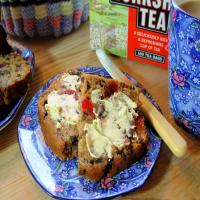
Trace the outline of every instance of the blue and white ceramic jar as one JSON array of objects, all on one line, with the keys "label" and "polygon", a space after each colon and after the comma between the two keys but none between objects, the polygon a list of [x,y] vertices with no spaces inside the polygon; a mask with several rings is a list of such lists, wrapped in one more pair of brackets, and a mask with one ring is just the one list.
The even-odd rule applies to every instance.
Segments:
[{"label": "blue and white ceramic jar", "polygon": [[189,131],[196,135],[200,135],[200,19],[194,17],[184,11],[178,7],[175,1],[176,0],[172,0],[172,5],[170,13],[170,22],[169,26],[170,30],[169,35],[170,42],[169,57],[169,86],[170,104],[171,110],[176,120],[185,127]]}]

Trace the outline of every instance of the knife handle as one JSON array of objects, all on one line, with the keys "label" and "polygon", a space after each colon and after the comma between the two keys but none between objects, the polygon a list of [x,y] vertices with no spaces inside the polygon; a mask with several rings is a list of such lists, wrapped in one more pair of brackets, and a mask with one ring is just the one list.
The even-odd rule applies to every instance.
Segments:
[{"label": "knife handle", "polygon": [[[151,123],[154,128],[166,144],[173,153],[175,155],[178,157],[180,157],[184,156],[187,150],[187,146],[186,142],[183,138],[172,126],[166,119],[156,108],[150,101],[143,93],[140,93],[139,95],[139,99],[141,103],[141,108],[144,114],[148,119]],[[130,85],[134,85],[133,84],[125,75],[123,80],[126,84]]]},{"label": "knife handle", "polygon": [[182,157],[186,153],[187,149],[187,145],[185,140],[183,139],[181,135],[177,133],[177,132],[172,126],[160,112],[152,105],[144,94],[140,93],[139,98],[139,99],[141,102],[141,108],[145,115],[149,120],[160,136],[170,149],[173,153],[175,155],[178,157]]}]

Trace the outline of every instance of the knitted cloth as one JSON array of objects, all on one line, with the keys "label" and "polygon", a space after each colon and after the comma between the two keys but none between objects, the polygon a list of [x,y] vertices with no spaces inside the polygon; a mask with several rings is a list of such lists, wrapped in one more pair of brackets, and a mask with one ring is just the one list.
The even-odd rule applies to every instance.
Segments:
[{"label": "knitted cloth", "polygon": [[35,35],[46,36],[51,35],[58,36],[69,33],[73,28],[77,28],[80,26],[81,22],[85,22],[88,18],[89,10],[89,4],[88,0],[0,0],[1,8],[1,23],[7,32],[9,34],[20,37],[26,37],[24,36],[34,37]]}]

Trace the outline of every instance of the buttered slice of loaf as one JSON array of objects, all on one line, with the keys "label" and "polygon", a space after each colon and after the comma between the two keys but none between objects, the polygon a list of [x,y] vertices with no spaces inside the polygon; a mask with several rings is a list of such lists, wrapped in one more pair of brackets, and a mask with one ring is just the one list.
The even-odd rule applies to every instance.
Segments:
[{"label": "buttered slice of loaf", "polygon": [[62,160],[71,159],[77,156],[78,134],[78,125],[80,122],[80,114],[79,101],[78,90],[80,83],[80,73],[76,72],[69,72],[65,73],[62,73],[55,81],[51,83],[50,87],[44,92],[40,95],[38,103],[38,107],[39,119],[41,127],[44,137],[46,143],[57,156]]},{"label": "buttered slice of loaf", "polygon": [[104,78],[99,76],[76,72],[68,72],[60,75],[56,80],[52,82],[49,88],[40,95],[38,105],[39,119],[45,141],[52,151],[62,160],[71,159],[77,156],[78,160],[78,174],[92,180],[97,181],[106,176],[111,177],[126,168],[139,159],[145,152],[148,139],[144,118],[139,108],[140,104],[138,97],[138,93],[136,89],[114,80]]},{"label": "buttered slice of loaf", "polygon": [[27,62],[27,61],[22,58],[22,56],[14,52],[4,56],[0,55],[0,105],[7,105],[16,99],[24,95],[28,88],[31,80],[32,75],[31,74],[31,68]]},{"label": "buttered slice of loaf", "polygon": [[144,122],[144,118],[139,108],[138,94],[135,88],[126,85],[111,79],[107,79],[99,76],[94,75],[84,74],[81,79],[82,81],[80,86],[81,96],[80,105],[81,103],[81,126],[78,147],[78,170],[79,174],[89,179],[97,181],[106,176],[112,176],[131,165],[135,161],[139,159],[144,153],[146,149],[148,137],[146,127]]}]

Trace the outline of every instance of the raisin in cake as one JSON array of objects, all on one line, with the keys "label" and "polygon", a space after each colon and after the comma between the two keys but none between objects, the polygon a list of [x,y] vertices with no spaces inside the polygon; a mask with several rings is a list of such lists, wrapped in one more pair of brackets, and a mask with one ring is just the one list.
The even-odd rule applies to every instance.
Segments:
[{"label": "raisin in cake", "polygon": [[128,167],[142,156],[146,149],[148,137],[143,115],[139,109],[138,93],[137,93],[136,89],[114,80],[101,77],[94,75],[85,74],[81,77],[82,82],[80,86],[81,98],[81,127],[79,135],[78,152],[78,174],[94,181],[100,180],[103,177],[107,176],[111,177],[122,170]]},{"label": "raisin in cake", "polygon": [[31,68],[27,62],[27,61],[22,58],[19,54],[13,52],[4,56],[0,55],[0,105],[7,105],[18,98],[24,95],[28,88],[31,80],[32,75],[31,72]]},{"label": "raisin in cake", "polygon": [[47,90],[40,95],[38,105],[39,119],[45,141],[54,153],[62,160],[71,159],[77,156],[78,132],[78,125],[80,121],[80,111],[78,98],[78,89],[80,82],[80,73],[76,72],[67,72],[69,73],[64,73],[59,76],[50,86]]}]

